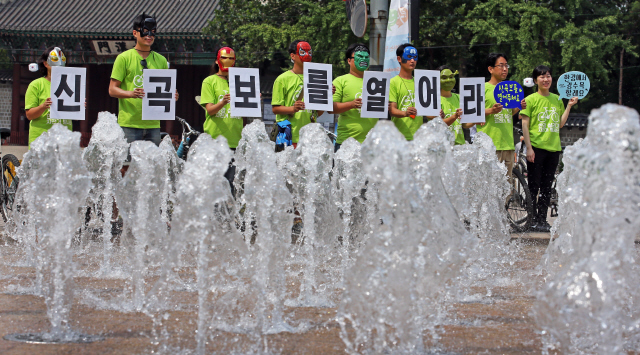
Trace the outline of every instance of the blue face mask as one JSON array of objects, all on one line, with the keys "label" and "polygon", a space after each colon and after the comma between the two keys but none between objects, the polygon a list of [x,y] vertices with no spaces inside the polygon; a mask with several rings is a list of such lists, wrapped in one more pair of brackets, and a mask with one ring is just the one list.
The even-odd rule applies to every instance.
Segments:
[{"label": "blue face mask", "polygon": [[406,46],[403,52],[402,59],[402,63],[406,63],[408,61],[414,59],[417,63],[418,57],[418,53],[416,48],[412,46]]}]

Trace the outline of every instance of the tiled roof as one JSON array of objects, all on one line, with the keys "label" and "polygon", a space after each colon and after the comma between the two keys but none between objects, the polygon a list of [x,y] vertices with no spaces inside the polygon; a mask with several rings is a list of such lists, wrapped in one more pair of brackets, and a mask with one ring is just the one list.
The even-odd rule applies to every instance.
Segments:
[{"label": "tiled roof", "polygon": [[158,35],[199,34],[202,30],[214,16],[214,12],[218,5],[218,0],[157,0],[153,1],[121,0],[6,0],[0,2],[0,31],[25,33],[76,34],[129,35],[132,30],[132,24],[135,17],[143,12],[156,16],[158,23]]}]

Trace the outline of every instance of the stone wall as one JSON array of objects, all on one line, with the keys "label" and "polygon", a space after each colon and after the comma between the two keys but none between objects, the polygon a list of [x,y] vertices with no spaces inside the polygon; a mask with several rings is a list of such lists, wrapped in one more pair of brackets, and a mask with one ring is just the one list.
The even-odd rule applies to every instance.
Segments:
[{"label": "stone wall", "polygon": [[0,83],[0,128],[11,128],[12,96],[12,83]]}]

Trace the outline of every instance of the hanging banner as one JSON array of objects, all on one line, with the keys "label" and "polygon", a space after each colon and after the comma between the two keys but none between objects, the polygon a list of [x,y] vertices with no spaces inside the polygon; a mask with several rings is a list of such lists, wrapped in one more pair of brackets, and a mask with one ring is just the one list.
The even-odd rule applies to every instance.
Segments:
[{"label": "hanging banner", "polygon": [[329,111],[333,111],[332,90],[332,65],[319,63],[305,62],[303,72],[304,90],[303,92],[305,105],[305,109],[310,110]]},{"label": "hanging banner", "polygon": [[231,99],[230,106],[232,117],[262,117],[262,109],[260,103],[260,90],[259,69],[255,68],[245,68],[229,67],[229,86]]},{"label": "hanging banner", "polygon": [[417,112],[417,116],[439,116],[440,110],[440,72],[435,70],[420,70],[416,69],[414,72],[414,78],[416,98],[415,99],[415,105]]},{"label": "hanging banner", "polygon": [[143,88],[145,95],[142,100],[142,120],[175,120],[175,108],[176,76],[176,69],[143,69]]},{"label": "hanging banner", "polygon": [[389,90],[390,86],[391,74],[389,73],[366,71],[365,70],[363,78],[362,103],[361,114],[361,118],[375,118],[384,119],[388,118]]},{"label": "hanging banner", "polygon": [[485,82],[484,78],[460,78],[460,106],[463,110],[460,123],[481,123],[485,122],[485,99],[484,95],[485,91]]},{"label": "hanging banner", "polygon": [[560,76],[557,82],[557,87],[560,98],[570,99],[573,97],[578,97],[578,99],[583,99],[588,93],[590,89],[590,83],[589,79],[586,74],[578,71],[572,71],[564,74]]},{"label": "hanging banner", "polygon": [[391,73],[393,77],[400,72],[400,66],[397,60],[396,49],[401,45],[409,42],[409,13],[408,9],[409,5],[409,0],[391,0],[389,11],[389,18],[385,43],[385,54],[383,71]]},{"label": "hanging banner", "polygon": [[84,106],[86,94],[86,68],[76,68],[53,66],[51,73],[51,88],[50,92],[52,103],[50,107],[50,118],[54,119],[85,120],[85,106]]}]

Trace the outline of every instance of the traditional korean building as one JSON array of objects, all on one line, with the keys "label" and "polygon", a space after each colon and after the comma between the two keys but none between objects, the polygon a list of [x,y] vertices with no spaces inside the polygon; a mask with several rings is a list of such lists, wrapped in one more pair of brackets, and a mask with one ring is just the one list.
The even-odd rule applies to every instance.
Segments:
[{"label": "traditional korean building", "polygon": [[[64,2],[37,0],[2,0],[0,4],[0,48],[4,49],[12,64],[12,69],[3,71],[0,80],[0,102],[0,112],[4,105],[10,105],[11,109],[6,118],[0,113],[0,126],[10,119],[11,135],[11,144],[27,145],[29,124],[24,111],[24,97],[29,83],[40,76],[28,70],[28,64],[35,62],[45,49],[51,46],[60,46],[67,57],[67,66],[87,67],[87,111],[85,121],[74,121],[74,130],[82,133],[81,145],[86,147],[91,135],[91,128],[97,119],[98,112],[107,111],[118,114],[118,100],[109,96],[108,90],[113,63],[118,53],[133,47],[135,43],[132,33],[133,19],[143,12],[156,16],[158,24],[158,31],[153,49],[166,57],[172,69],[177,69],[177,89],[181,96],[176,106],[177,115],[186,119],[196,127],[202,127],[204,112],[194,99],[200,93],[201,83],[209,74],[210,66],[215,59],[214,49],[216,42],[213,36],[204,35],[202,31],[213,18],[218,0],[159,0],[146,2],[115,0],[68,0]],[[175,121],[162,121],[161,130],[176,136],[181,133],[181,126]],[[5,98],[10,91],[11,97]]]}]

